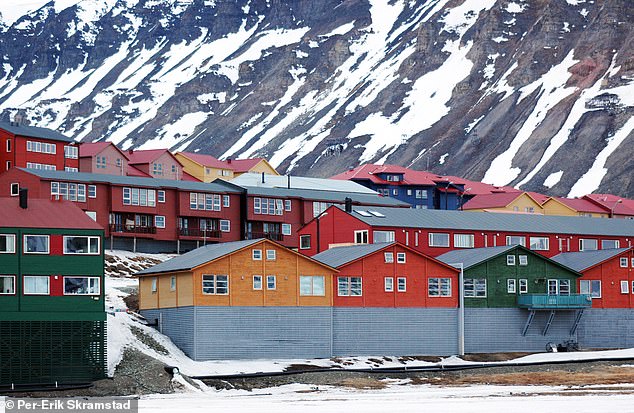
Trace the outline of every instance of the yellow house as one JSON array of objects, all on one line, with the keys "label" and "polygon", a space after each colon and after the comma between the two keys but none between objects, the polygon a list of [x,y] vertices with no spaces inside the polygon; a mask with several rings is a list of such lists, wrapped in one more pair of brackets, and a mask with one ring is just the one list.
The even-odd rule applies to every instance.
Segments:
[{"label": "yellow house", "polygon": [[513,192],[497,193],[478,195],[463,205],[463,211],[482,212],[504,212],[519,213],[540,214],[544,213],[543,208],[539,201],[543,195],[534,193],[522,192]]},{"label": "yellow house", "polygon": [[263,173],[273,175],[280,175],[264,158],[255,158],[240,160],[232,160],[222,161],[210,155],[185,152],[180,152],[175,154],[176,158],[183,164],[185,172],[204,182],[211,182],[218,178],[226,180],[230,180],[244,173],[250,172],[257,173]]},{"label": "yellow house", "polygon": [[549,215],[572,216],[581,216],[597,218],[605,218],[609,217],[609,211],[587,200],[578,198],[572,198],[552,197],[542,204],[544,210],[544,214]]}]

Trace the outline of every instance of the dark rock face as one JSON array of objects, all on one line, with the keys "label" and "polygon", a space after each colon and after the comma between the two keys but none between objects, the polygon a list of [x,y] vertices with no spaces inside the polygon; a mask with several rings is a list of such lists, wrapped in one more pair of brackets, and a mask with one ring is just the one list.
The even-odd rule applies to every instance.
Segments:
[{"label": "dark rock face", "polygon": [[[594,191],[633,196],[632,126],[634,83],[634,8],[629,0],[597,0],[589,3],[572,0],[417,0],[93,0],[56,12],[53,2],[0,30],[0,118],[7,119],[19,112],[35,124],[56,128],[83,141],[111,140],[127,148],[169,147],[174,150],[199,150],[220,157],[264,156],[283,172],[327,177],[363,162],[387,162],[499,184],[511,184],[560,196]],[[564,172],[558,183],[544,181],[559,170]],[[594,181],[586,178],[603,170]]]}]

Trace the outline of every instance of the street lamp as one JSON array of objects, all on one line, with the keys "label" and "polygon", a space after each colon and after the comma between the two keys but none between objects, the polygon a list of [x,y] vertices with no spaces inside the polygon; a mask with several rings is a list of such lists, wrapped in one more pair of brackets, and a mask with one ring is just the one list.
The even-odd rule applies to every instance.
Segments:
[{"label": "street lamp", "polygon": [[471,188],[468,188],[466,189],[460,193],[460,211],[464,210],[463,209],[463,197],[465,193],[471,190]]},{"label": "street lamp", "polygon": [[611,208],[610,213],[610,218],[613,218],[614,216],[614,210],[618,204],[623,202],[623,200],[622,199],[618,199]]},{"label": "street lamp", "polygon": [[445,209],[448,210],[448,189],[453,183],[453,181],[449,181],[445,189]]}]

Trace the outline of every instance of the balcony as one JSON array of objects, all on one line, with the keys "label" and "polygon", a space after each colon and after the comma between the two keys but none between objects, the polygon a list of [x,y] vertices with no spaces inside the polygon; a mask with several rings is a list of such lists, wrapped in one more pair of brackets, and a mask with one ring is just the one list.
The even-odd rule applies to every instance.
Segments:
[{"label": "balcony", "polygon": [[262,232],[247,232],[246,234],[246,238],[249,239],[254,239],[265,238],[271,240],[280,242],[284,240],[284,235],[280,233]]},{"label": "balcony", "polygon": [[121,224],[110,224],[109,229],[110,233],[120,233],[143,234],[156,234],[156,226],[141,226]]},{"label": "balcony", "polygon": [[185,237],[206,238],[221,238],[222,234],[220,230],[215,230],[209,229],[205,230],[197,228],[178,228],[179,236]]},{"label": "balcony", "polygon": [[569,309],[581,309],[590,308],[592,305],[592,300],[590,295],[582,294],[560,295],[536,294],[525,294],[518,296],[517,304],[521,308],[526,308],[530,310],[546,310]]}]

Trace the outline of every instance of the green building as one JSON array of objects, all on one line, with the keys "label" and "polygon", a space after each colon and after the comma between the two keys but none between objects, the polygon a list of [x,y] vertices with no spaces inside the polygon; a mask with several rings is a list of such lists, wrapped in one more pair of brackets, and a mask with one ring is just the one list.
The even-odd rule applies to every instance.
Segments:
[{"label": "green building", "polygon": [[86,383],[106,376],[106,318],[104,300],[104,258],[102,245],[104,230],[72,202],[28,199],[26,190],[21,189],[19,197],[0,198],[0,361],[0,386],[27,384],[55,384]]}]

